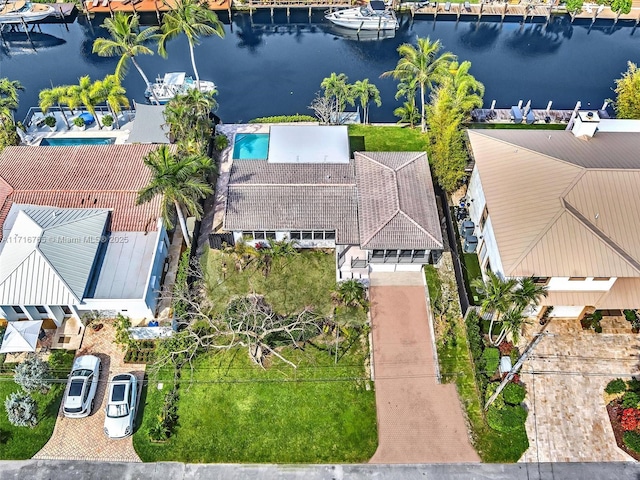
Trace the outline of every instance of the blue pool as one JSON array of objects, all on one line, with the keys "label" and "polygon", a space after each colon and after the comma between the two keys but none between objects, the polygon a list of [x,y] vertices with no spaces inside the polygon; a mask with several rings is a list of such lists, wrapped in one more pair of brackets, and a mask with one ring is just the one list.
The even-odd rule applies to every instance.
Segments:
[{"label": "blue pool", "polygon": [[233,154],[233,159],[261,159],[263,160],[268,158],[269,134],[236,134],[235,138]]},{"label": "blue pool", "polygon": [[115,143],[116,138],[108,137],[104,137],[100,138],[45,138],[41,141],[40,146],[69,146],[92,145],[109,145]]}]

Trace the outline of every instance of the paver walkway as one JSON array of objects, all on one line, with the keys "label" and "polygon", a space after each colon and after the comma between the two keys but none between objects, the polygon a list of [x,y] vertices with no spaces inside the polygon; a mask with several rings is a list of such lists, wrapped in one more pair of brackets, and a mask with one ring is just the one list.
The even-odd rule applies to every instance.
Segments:
[{"label": "paver walkway", "polygon": [[136,375],[139,383],[144,379],[145,364],[124,364],[124,356],[119,346],[114,343],[115,333],[114,327],[109,324],[105,324],[103,329],[97,332],[87,328],[81,348],[77,351],[77,355],[93,354],[101,358],[102,364],[102,372],[95,399],[94,413],[88,417],[81,419],[71,419],[63,417],[60,410],[52,437],[48,442],[33,458],[38,459],[77,460],[136,462],[141,461],[134,449],[131,437],[117,440],[109,440],[103,432],[105,415],[104,410],[106,403],[106,387],[111,377],[117,373],[130,372]]},{"label": "paver walkway", "polygon": [[390,274],[372,274],[370,292],[379,446],[370,463],[417,463],[478,462],[479,458],[470,443],[467,428],[455,386],[451,384],[441,385],[437,381],[427,305],[426,290],[421,273],[397,273]]},{"label": "paver walkway", "polygon": [[591,331],[583,331],[576,319],[553,319],[546,330],[550,335],[543,338],[536,347],[531,358],[526,361],[522,369],[521,378],[527,387],[526,404],[530,411],[526,424],[530,445],[520,462],[598,462],[635,461],[617,447],[607,413],[603,394],[605,385],[613,378],[640,374],[638,355],[640,351],[640,337],[636,334],[596,334]]}]

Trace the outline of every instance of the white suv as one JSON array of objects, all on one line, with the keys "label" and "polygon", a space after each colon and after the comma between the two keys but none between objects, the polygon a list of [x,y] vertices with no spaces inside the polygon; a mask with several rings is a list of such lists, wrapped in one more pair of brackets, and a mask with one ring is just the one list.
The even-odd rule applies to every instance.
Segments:
[{"label": "white suv", "polygon": [[76,418],[80,418],[88,416],[92,413],[94,404],[94,399],[98,385],[101,368],[101,362],[98,357],[91,355],[85,355],[75,359],[70,376],[68,380],[63,403],[63,413],[65,417]]}]

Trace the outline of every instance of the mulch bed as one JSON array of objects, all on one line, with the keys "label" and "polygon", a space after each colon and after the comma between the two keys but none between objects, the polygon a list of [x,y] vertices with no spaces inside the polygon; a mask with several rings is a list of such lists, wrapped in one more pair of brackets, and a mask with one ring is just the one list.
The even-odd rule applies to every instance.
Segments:
[{"label": "mulch bed", "polygon": [[619,420],[622,415],[622,407],[616,402],[611,402],[606,407],[617,445],[621,449],[636,460],[640,462],[640,454],[632,451],[624,444],[623,440],[624,430]]}]

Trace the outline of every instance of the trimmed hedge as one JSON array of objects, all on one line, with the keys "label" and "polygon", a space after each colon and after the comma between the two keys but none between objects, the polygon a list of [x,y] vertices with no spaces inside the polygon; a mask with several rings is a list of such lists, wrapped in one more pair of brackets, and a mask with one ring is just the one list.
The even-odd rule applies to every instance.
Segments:
[{"label": "trimmed hedge", "polygon": [[488,376],[490,376],[494,374],[498,368],[500,360],[500,353],[498,348],[489,347],[485,349],[482,356],[485,362],[485,370]]},{"label": "trimmed hedge", "polygon": [[318,122],[317,118],[312,116],[299,114],[293,115],[285,115],[275,116],[259,117],[251,120],[247,123],[284,123],[307,122]]},{"label": "trimmed hedge", "polygon": [[622,378],[617,378],[617,379],[610,381],[605,388],[605,392],[608,394],[616,394],[624,392],[627,388],[627,384]]},{"label": "trimmed hedge", "polygon": [[494,430],[502,432],[512,432],[522,428],[526,420],[528,413],[522,406],[505,405],[501,408],[498,408],[491,404],[487,412],[487,423]]},{"label": "trimmed hedge", "polygon": [[626,409],[627,408],[637,408],[640,403],[640,397],[637,393],[633,392],[626,392],[622,398],[622,407]]},{"label": "trimmed hedge", "polygon": [[526,395],[526,391],[524,386],[520,384],[509,382],[505,387],[502,392],[502,394],[506,403],[517,406],[521,404],[524,400]]},{"label": "trimmed hedge", "polygon": [[623,443],[631,450],[637,453],[640,453],[640,434],[635,431],[625,431],[623,437]]}]

